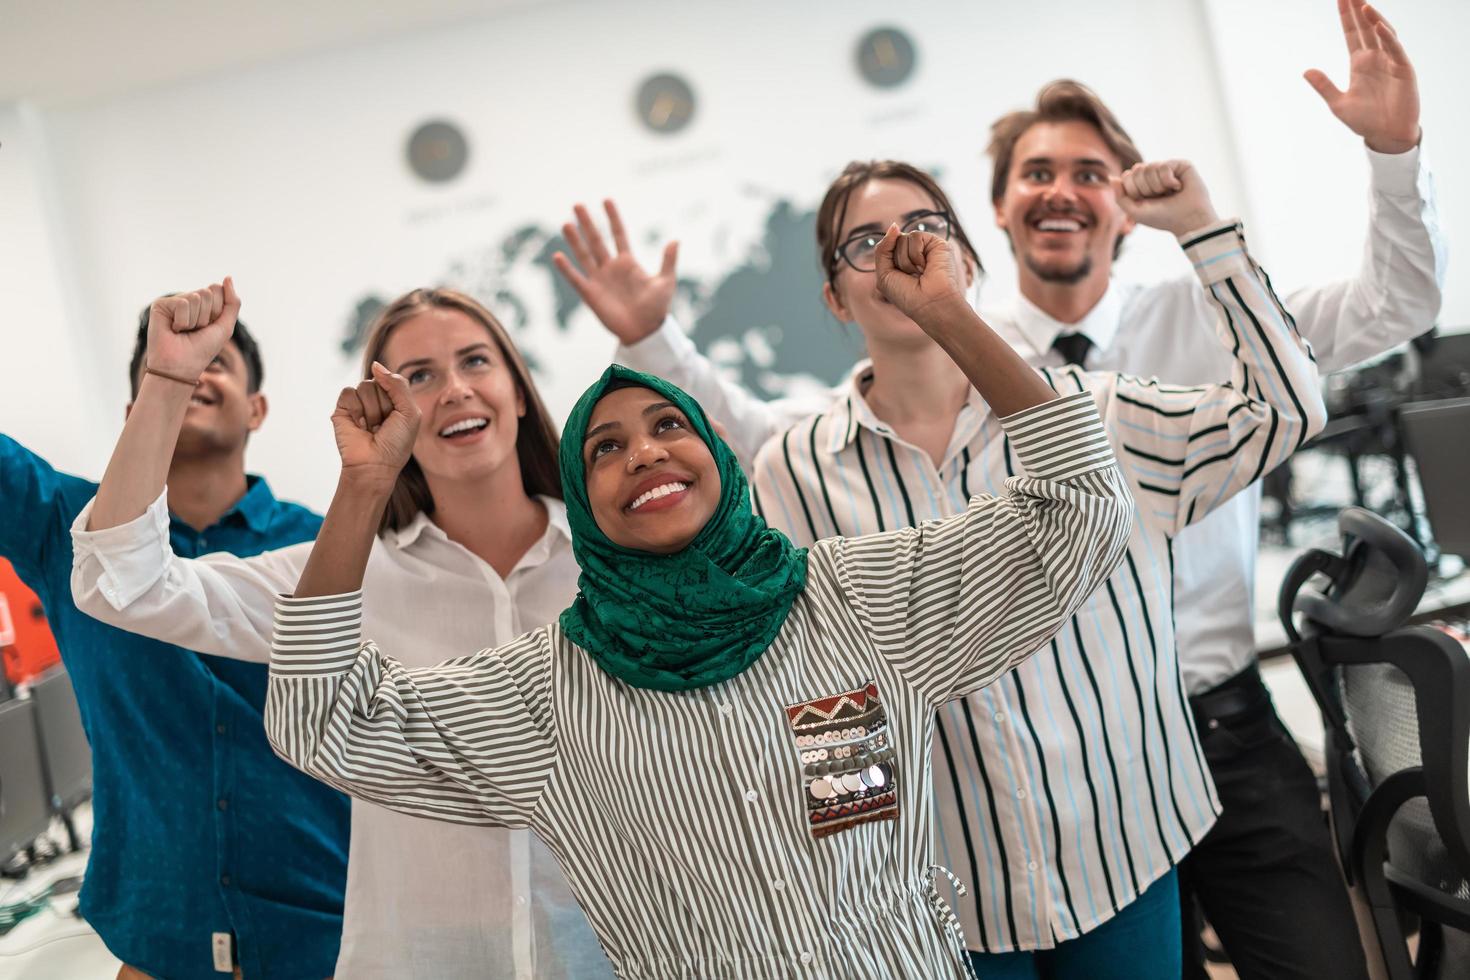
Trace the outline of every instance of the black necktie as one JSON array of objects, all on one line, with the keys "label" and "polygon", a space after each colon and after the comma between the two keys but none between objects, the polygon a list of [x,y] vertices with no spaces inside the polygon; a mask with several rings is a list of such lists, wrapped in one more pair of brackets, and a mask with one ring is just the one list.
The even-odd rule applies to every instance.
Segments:
[{"label": "black necktie", "polygon": [[1053,341],[1052,349],[1059,353],[1068,365],[1082,366],[1088,354],[1095,344],[1083,333],[1060,333]]}]

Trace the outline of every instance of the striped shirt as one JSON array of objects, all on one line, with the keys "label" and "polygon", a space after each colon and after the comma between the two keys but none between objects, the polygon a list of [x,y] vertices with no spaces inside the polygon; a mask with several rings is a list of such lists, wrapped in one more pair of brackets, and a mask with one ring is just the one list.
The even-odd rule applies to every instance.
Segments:
[{"label": "striped shirt", "polygon": [[[1139,507],[1124,564],[1037,656],[998,683],[942,708],[934,769],[938,858],[972,886],[957,908],[971,947],[991,952],[1048,948],[1085,933],[1117,913],[1187,853],[1214,821],[1218,806],[1181,685],[1173,633],[1171,541],[1176,533],[1283,460],[1326,421],[1310,353],[1244,249],[1237,225],[1221,223],[1183,243],[1218,314],[1220,336],[1236,359],[1230,384],[1178,388],[1128,376],[1065,368],[1042,371],[1061,393],[1091,389]],[[753,482],[759,510],[800,544],[833,535],[857,535],[917,524],[954,513],[971,494],[999,487],[1017,467],[1014,442],[974,393],[957,418],[952,440],[939,466],[874,415],[863,396],[870,369],[825,412],[770,441],[758,455]]]},{"label": "striped shirt", "polygon": [[1132,518],[1131,501],[1089,395],[1049,401],[1004,420],[1022,471],[996,496],[977,495],[955,518],[882,535],[824,541],[810,552],[808,582],[769,649],[746,672],[717,685],[675,694],[633,688],[605,673],[553,623],[500,648],[414,670],[360,639],[361,594],[278,602],[266,725],[273,746],[291,763],[354,795],[410,814],[467,824],[534,829],[556,855],[620,977],[959,977],[966,969],[960,937],[933,884],[929,758],[937,706],[990,683],[1042,644],[1118,565]]}]

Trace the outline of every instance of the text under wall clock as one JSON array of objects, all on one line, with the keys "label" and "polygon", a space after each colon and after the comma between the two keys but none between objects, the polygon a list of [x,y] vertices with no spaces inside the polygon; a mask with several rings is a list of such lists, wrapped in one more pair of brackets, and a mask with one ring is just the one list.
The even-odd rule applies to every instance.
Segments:
[{"label": "text under wall clock", "polygon": [[691,121],[695,110],[695,97],[691,87],[681,76],[661,72],[644,80],[637,91],[635,105],[638,116],[645,126],[657,133],[670,134],[680,131]]},{"label": "text under wall clock", "polygon": [[908,35],[895,28],[883,27],[872,30],[863,36],[856,49],[856,59],[859,72],[868,83],[876,87],[889,88],[901,85],[911,76],[917,61],[915,47]]},{"label": "text under wall clock", "polygon": [[454,179],[463,170],[468,158],[467,140],[456,125],[442,120],[433,120],[420,125],[410,136],[406,151],[409,164],[414,173],[426,182],[441,183]]}]

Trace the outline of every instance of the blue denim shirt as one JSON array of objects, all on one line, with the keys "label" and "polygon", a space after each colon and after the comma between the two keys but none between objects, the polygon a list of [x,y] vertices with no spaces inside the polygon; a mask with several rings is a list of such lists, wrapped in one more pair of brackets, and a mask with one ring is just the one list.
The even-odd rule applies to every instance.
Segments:
[{"label": "blue denim shirt", "polygon": [[[349,800],[277,759],[266,740],[262,719],[268,667],[202,655],[103,625],[79,612],[71,601],[71,523],[96,492],[96,483],[56,472],[45,460],[0,434],[0,552],[42,601],[74,688],[93,757],[93,836],[80,910],[117,958],[157,978],[215,980],[212,935],[232,932],[243,975],[264,980],[322,980],[333,973],[340,941],[349,827]],[[245,556],[315,538],[322,518],[299,505],[277,501],[263,479],[250,476],[246,495],[217,524],[201,532],[173,520],[170,540],[176,553],[188,558],[219,550]]]}]

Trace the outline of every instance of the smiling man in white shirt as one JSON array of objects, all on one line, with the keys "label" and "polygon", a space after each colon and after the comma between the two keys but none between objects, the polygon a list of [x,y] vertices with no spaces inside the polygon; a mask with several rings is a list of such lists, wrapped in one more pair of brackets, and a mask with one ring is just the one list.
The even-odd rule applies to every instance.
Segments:
[{"label": "smiling man in white shirt", "polygon": [[[1221,819],[1181,865],[1186,976],[1205,977],[1194,904],[1196,896],[1243,978],[1367,976],[1354,918],[1333,858],[1314,777],[1273,707],[1258,671],[1252,625],[1260,493],[1257,484],[1176,537],[1173,548],[1179,662],[1200,737],[1222,803]],[[1011,308],[987,313],[987,320],[1032,363],[1041,366],[1070,363],[1190,384],[1222,379],[1229,367],[1211,329],[1215,315],[1190,277],[1144,287],[1113,280],[1112,263],[1133,225],[1117,204],[1107,180],[1141,158],[1119,122],[1092,92],[1071,81],[1044,86],[1033,108],[1005,116],[992,125],[993,199],[998,225],[1007,232],[1017,259],[1020,295]],[[1336,116],[1365,141],[1372,176],[1369,229],[1363,263],[1355,277],[1285,294],[1285,306],[1312,345],[1323,374],[1352,365],[1429,330],[1439,309],[1446,251],[1437,233],[1430,177],[1421,160],[1418,93],[1413,70],[1391,27],[1360,0],[1339,3],[1351,61],[1350,87],[1341,92],[1318,70],[1306,75]]]}]

